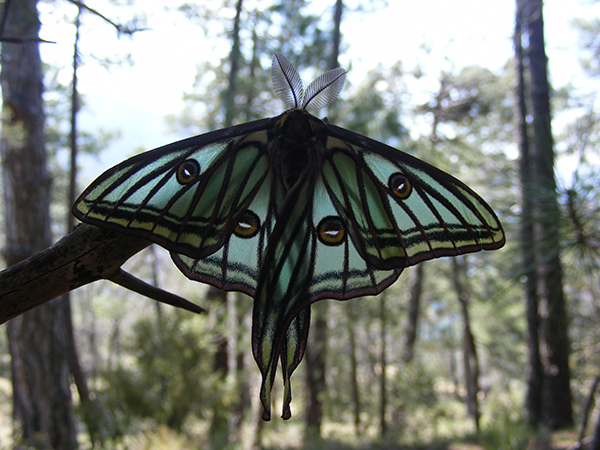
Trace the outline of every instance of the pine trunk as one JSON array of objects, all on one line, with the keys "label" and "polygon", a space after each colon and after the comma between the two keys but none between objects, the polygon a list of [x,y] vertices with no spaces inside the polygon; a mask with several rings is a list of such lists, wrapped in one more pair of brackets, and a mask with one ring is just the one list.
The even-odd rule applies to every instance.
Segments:
[{"label": "pine trunk", "polygon": [[519,166],[521,190],[521,234],[522,274],[526,275],[525,284],[527,319],[527,340],[528,352],[526,410],[528,422],[535,426],[540,425],[542,418],[542,396],[543,374],[539,349],[539,321],[537,287],[537,273],[535,267],[535,245],[532,213],[535,207],[535,192],[532,182],[531,157],[529,146],[529,139],[526,119],[527,115],[524,69],[524,58],[522,44],[522,32],[526,15],[524,9],[524,0],[517,0],[517,11],[515,23],[514,45],[515,51],[515,87],[514,118],[516,137],[520,155]]},{"label": "pine trunk", "polygon": [[[215,449],[220,449],[227,446],[231,437],[230,434],[230,414],[225,408],[225,381],[230,373],[229,361],[228,342],[226,337],[223,335],[215,337],[216,343],[216,351],[214,356],[213,373],[217,374],[222,383],[219,383],[220,393],[215,399],[213,406],[213,414],[209,428],[210,442],[210,448]],[[206,298],[215,310],[214,314],[219,314],[219,320],[223,320],[222,316],[227,311],[227,292],[210,286],[207,291]]]},{"label": "pine trunk", "polygon": [[534,230],[536,237],[539,266],[537,289],[541,322],[540,333],[540,352],[544,376],[542,389],[543,417],[546,424],[553,429],[573,426],[570,383],[569,357],[570,347],[567,331],[567,322],[563,289],[561,260],[559,256],[560,242],[559,224],[561,215],[558,203],[554,170],[554,157],[547,69],[547,58],[545,52],[542,7],[542,0],[528,0],[529,6],[529,49],[528,54],[531,85],[530,93],[533,117],[533,152],[532,163],[535,170],[535,186],[538,197]]},{"label": "pine trunk", "polygon": [[424,263],[421,263],[416,266],[414,280],[411,288],[408,315],[408,321],[405,335],[402,358],[405,363],[409,363],[414,358],[414,350],[417,337],[419,313],[420,309],[420,303],[423,285],[424,273]]},{"label": "pine trunk", "polygon": [[472,417],[476,430],[479,431],[479,420],[480,416],[478,399],[479,387],[479,365],[475,340],[471,327],[469,308],[470,298],[470,291],[467,285],[467,270],[466,261],[464,257],[454,257],[452,261],[454,287],[460,304],[461,313],[463,320],[463,367],[466,391],[466,398],[468,413]]},{"label": "pine trunk", "polygon": [[347,320],[348,328],[348,334],[350,350],[350,380],[353,416],[354,422],[355,434],[359,435],[362,433],[361,418],[360,420],[361,405],[359,384],[358,377],[358,360],[355,328],[357,323],[356,315],[353,308],[353,304],[348,304],[348,316]]},{"label": "pine trunk", "polygon": [[[0,147],[5,201],[6,235],[5,260],[8,265],[14,264],[49,246],[51,241],[49,206],[50,202],[50,178],[47,170],[44,132],[43,87],[42,69],[37,39],[40,25],[36,12],[37,0],[23,0],[5,5],[4,35],[24,40],[20,42],[2,44],[2,66],[0,76],[3,102],[2,111],[3,121]],[[65,314],[59,302],[52,301],[8,322],[7,331],[12,360],[13,402],[16,435],[34,448],[70,449],[76,447],[75,431],[69,383],[68,347],[65,332]]]},{"label": "pine trunk", "polygon": [[599,416],[596,423],[592,440],[590,447],[590,450],[600,450],[600,416]]},{"label": "pine trunk", "polygon": [[381,371],[379,380],[380,384],[380,391],[379,414],[380,436],[383,440],[386,437],[388,428],[386,416],[387,404],[387,380],[386,376],[387,368],[387,358],[386,339],[387,329],[385,292],[380,295],[380,342],[380,365]]},{"label": "pine trunk", "polygon": [[327,349],[327,323],[326,316],[328,308],[327,302],[319,302],[311,305],[311,326],[309,338],[305,355],[306,365],[307,402],[305,416],[306,425],[305,434],[305,441],[309,441],[321,438],[321,428],[323,420],[323,395],[326,391],[325,366],[325,360]]},{"label": "pine trunk", "polygon": [[[229,74],[228,85],[223,94],[222,101],[225,117],[223,127],[231,127],[238,113],[238,109],[235,100],[238,89],[237,82],[241,56],[240,47],[240,26],[243,0],[236,0],[236,13],[234,17],[231,48],[229,56]],[[211,447],[217,449],[226,446],[232,438],[230,434],[230,414],[224,410],[222,401],[218,401],[215,405],[209,431],[211,438]],[[223,381],[227,378],[230,370],[229,363],[229,357],[227,337],[221,336],[218,343],[214,363],[215,373],[218,373]],[[206,297],[215,300],[214,304],[222,305],[224,312],[228,310],[227,292],[210,286]],[[222,383],[223,389],[226,383]]]},{"label": "pine trunk", "polygon": [[[80,407],[82,418],[88,430],[90,440],[93,444],[102,443],[104,433],[102,425],[102,413],[90,394],[87,378],[81,365],[76,343],[72,318],[71,297],[69,291],[60,298],[65,318],[65,330],[67,342],[70,370],[79,395]],[[74,44],[72,66],[73,70],[71,90],[71,121],[70,144],[70,177],[67,198],[67,232],[71,231],[75,224],[75,218],[70,212],[70,207],[75,201],[77,193],[77,166],[78,144],[78,124],[77,120],[79,109],[78,76],[79,58],[78,49],[79,43],[81,7],[79,7],[75,22],[76,32]]]}]

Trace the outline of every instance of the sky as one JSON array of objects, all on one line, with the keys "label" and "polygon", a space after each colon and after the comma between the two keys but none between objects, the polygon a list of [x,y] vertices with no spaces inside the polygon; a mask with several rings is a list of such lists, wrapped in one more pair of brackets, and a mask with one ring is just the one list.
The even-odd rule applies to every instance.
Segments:
[{"label": "sky", "polygon": [[[223,53],[199,29],[181,16],[162,13],[165,2],[146,2],[144,8],[148,15],[149,30],[118,39],[111,28],[97,19],[86,17],[86,31],[81,42],[83,54],[102,56],[130,52],[134,65],[107,69],[87,59],[79,74],[79,87],[87,102],[87,110],[81,114],[85,128],[120,129],[122,134],[96,163],[88,162],[89,174],[96,174],[126,158],[139,148],[150,149],[185,136],[170,130],[163,119],[166,115],[179,113],[183,106],[183,93],[191,88],[198,63],[206,60],[223,58]],[[512,55],[512,39],[515,1],[510,0],[390,0],[386,9],[366,14],[347,13],[342,26],[342,34],[347,51],[340,59],[340,64],[352,66],[348,78],[357,85],[368,71],[378,65],[390,65],[400,60],[406,69],[419,65],[429,74],[432,90],[440,70],[477,64],[498,71]],[[546,0],[544,8],[546,41],[551,79],[555,87],[571,83],[578,87],[586,85],[578,63],[577,35],[571,24],[572,17],[600,17],[600,4],[593,4],[592,0]],[[73,30],[60,24],[59,15],[72,15],[73,11],[56,12],[56,1],[42,8],[42,38],[57,43],[42,45],[42,58],[69,67],[72,52]],[[65,69],[63,82],[68,82],[71,73]],[[426,56],[422,49],[423,45],[431,49]]]}]

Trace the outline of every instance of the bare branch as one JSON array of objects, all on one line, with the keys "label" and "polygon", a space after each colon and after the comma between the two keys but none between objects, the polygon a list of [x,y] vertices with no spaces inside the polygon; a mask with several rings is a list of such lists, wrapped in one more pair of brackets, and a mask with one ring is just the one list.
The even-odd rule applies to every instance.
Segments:
[{"label": "bare branch", "polygon": [[83,2],[78,0],[68,0],[72,3],[80,8],[84,9],[95,15],[96,15],[111,25],[120,33],[131,35],[136,32],[141,31],[147,30],[147,28],[140,28],[125,26],[121,24],[116,23],[95,9],[88,6]]},{"label": "bare branch", "polygon": [[207,312],[204,309],[185,299],[174,294],[147,283],[120,269],[107,279],[123,287],[160,302],[192,312],[199,314]]},{"label": "bare branch", "polygon": [[[71,290],[100,279],[123,279],[118,273],[122,264],[136,253],[150,245],[151,241],[86,224],[82,224],[51,247],[31,257],[0,272],[0,324],[5,322],[31,309],[49,301]],[[189,302],[171,298],[166,300],[164,295],[156,296],[156,291],[135,289],[142,294],[163,302],[197,312],[203,312],[202,308],[189,306]]]},{"label": "bare branch", "polygon": [[53,41],[49,41],[38,37],[24,38],[26,37],[14,37],[0,36],[0,42],[5,43],[12,43],[21,44],[34,42],[41,43],[49,43],[54,44],[57,42]]}]

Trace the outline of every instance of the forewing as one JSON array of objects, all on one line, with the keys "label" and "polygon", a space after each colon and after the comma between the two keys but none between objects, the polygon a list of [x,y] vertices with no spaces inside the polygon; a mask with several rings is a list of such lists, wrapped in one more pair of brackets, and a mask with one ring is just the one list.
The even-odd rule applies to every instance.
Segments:
[{"label": "forewing", "polygon": [[211,254],[221,248],[260,189],[267,175],[269,166],[266,151],[268,120],[261,120],[188,139],[133,157],[104,173],[83,192],[73,207],[74,215],[85,222],[141,236],[159,244],[170,251],[198,258]]},{"label": "forewing", "polygon": [[369,264],[380,269],[389,269],[409,266],[432,258],[500,248],[505,242],[504,232],[496,215],[486,202],[462,182],[448,174],[416,158],[358,134],[330,125],[329,129],[331,134],[327,144],[327,152],[323,165],[323,177],[328,192],[339,214],[347,225],[358,252]]}]

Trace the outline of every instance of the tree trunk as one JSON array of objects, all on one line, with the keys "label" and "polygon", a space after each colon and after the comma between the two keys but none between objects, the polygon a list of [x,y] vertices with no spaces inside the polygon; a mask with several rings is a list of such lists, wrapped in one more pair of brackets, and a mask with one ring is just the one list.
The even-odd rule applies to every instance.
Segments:
[{"label": "tree trunk", "polygon": [[537,287],[537,273],[535,265],[535,247],[533,221],[533,212],[535,208],[535,190],[532,181],[531,158],[526,118],[527,114],[524,72],[524,64],[522,44],[522,31],[526,14],[524,10],[524,0],[517,0],[517,11],[515,23],[514,45],[515,51],[515,89],[514,116],[516,135],[520,156],[519,164],[521,191],[521,232],[522,274],[526,276],[525,286],[528,331],[527,338],[528,354],[526,408],[528,422],[535,426],[541,424],[542,414],[542,396],[543,374],[539,348],[539,321]]},{"label": "tree trunk", "polygon": [[560,242],[559,224],[561,215],[558,203],[554,173],[554,156],[547,70],[547,58],[545,53],[542,6],[542,0],[528,0],[528,12],[529,50],[528,54],[531,85],[530,91],[533,117],[533,155],[532,162],[535,169],[535,181],[536,191],[539,195],[534,228],[536,236],[539,266],[538,271],[538,283],[539,311],[541,320],[540,337],[540,352],[544,375],[542,390],[543,408],[543,418],[547,425],[553,429],[571,427],[573,423],[571,399],[569,359],[570,345],[567,332],[567,322],[563,289],[561,260],[559,256]]},{"label": "tree trunk", "polygon": [[422,291],[423,283],[424,263],[419,263],[415,269],[415,276],[411,290],[408,314],[408,321],[405,336],[402,358],[405,363],[409,363],[414,358],[414,349],[417,337],[420,302]]},{"label": "tree trunk", "polygon": [[241,294],[236,294],[233,300],[229,298],[229,302],[233,304],[233,319],[230,321],[233,325],[235,331],[230,343],[232,357],[235,363],[235,388],[238,396],[235,402],[232,421],[232,432],[236,441],[240,439],[244,420],[247,411],[251,410],[251,401],[249,381],[247,375],[249,368],[246,357],[246,352],[241,349],[237,342],[245,342],[244,338],[250,334],[250,330],[244,322],[244,317],[248,316],[250,310],[245,310],[245,315],[240,307],[240,299],[245,303],[247,299],[241,299]]},{"label": "tree trunk", "polygon": [[333,69],[339,67],[338,62],[339,55],[341,42],[341,24],[344,6],[342,0],[336,0],[333,19],[334,29],[332,35],[332,52],[330,57],[330,61],[328,69]]},{"label": "tree trunk", "polygon": [[232,42],[231,50],[229,56],[229,80],[228,87],[224,92],[223,104],[225,115],[224,127],[231,127],[238,114],[238,109],[236,105],[235,99],[237,92],[237,80],[239,69],[239,65],[241,57],[240,44],[240,26],[243,0],[237,0],[236,7],[236,14],[234,18],[233,29],[231,36]]},{"label": "tree trunk", "polygon": [[[217,339],[216,352],[214,358],[214,371],[222,382],[219,386],[220,392],[213,405],[213,414],[209,430],[210,440],[210,448],[219,449],[226,447],[229,442],[230,437],[229,428],[229,412],[224,409],[225,380],[228,376],[230,368],[229,369],[228,343],[225,336],[220,336],[215,338]],[[219,289],[209,286],[206,297],[211,304],[218,307],[214,308],[219,315],[223,315],[227,308],[227,293]]]},{"label": "tree trunk", "polygon": [[590,450],[600,450],[600,416],[599,416],[596,423],[593,436],[590,447]]},{"label": "tree trunk", "polygon": [[[600,376],[597,376],[594,380],[588,394],[585,405],[583,409],[583,416],[581,420],[581,424],[580,431],[578,438],[579,447],[583,446],[583,442],[589,419],[590,413],[595,405],[595,393],[597,388],[600,383]],[[596,445],[595,449],[600,450],[598,447],[600,447],[600,443],[597,438],[600,431],[599,427],[600,421],[600,416],[599,418],[599,423],[597,423],[594,433],[593,441]]]},{"label": "tree trunk", "polygon": [[306,348],[305,359],[307,394],[307,402],[305,416],[306,425],[305,432],[305,442],[321,438],[321,429],[323,418],[323,395],[326,391],[325,367],[325,363],[327,348],[327,316],[328,306],[327,302],[319,302],[312,305],[311,314],[312,320],[308,343]]},{"label": "tree trunk", "polygon": [[[12,265],[49,246],[51,242],[49,207],[50,203],[50,179],[47,171],[44,134],[43,85],[41,62],[37,40],[40,24],[36,12],[37,0],[23,0],[19,2],[6,3],[4,36],[27,39],[28,43],[2,43],[2,66],[0,77],[3,100],[2,112],[3,120],[0,146],[6,213],[6,245],[4,255],[7,264]],[[75,431],[69,384],[68,346],[65,331],[65,316],[60,303],[53,301],[10,321],[7,330],[12,361],[13,401],[15,425],[15,434],[35,448],[71,449],[76,447]]]},{"label": "tree trunk", "polygon": [[[86,376],[80,362],[76,344],[72,318],[72,314],[70,292],[66,292],[59,300],[65,317],[65,330],[67,342],[70,370],[80,398],[82,417],[86,425],[92,444],[103,442],[102,413],[95,402],[91,398]],[[77,187],[78,124],[77,119],[79,108],[78,79],[79,54],[78,49],[80,30],[81,7],[79,7],[75,22],[76,32],[74,44],[72,66],[73,72],[71,90],[71,121],[70,144],[70,177],[67,198],[67,233],[74,229],[75,219],[70,212],[70,207],[75,202]]]},{"label": "tree trunk", "polygon": [[452,261],[454,287],[461,307],[461,312],[463,319],[463,365],[467,398],[466,399],[468,411],[474,422],[475,428],[478,432],[480,427],[479,422],[480,415],[478,399],[479,387],[479,368],[475,340],[471,328],[469,309],[470,295],[469,289],[466,285],[466,262],[464,257],[454,257]]},{"label": "tree trunk", "polygon": [[354,421],[355,434],[359,435],[362,433],[362,429],[360,415],[361,408],[360,393],[358,378],[358,361],[355,329],[357,321],[356,314],[355,315],[353,304],[348,304],[348,317],[347,321],[348,327],[348,333],[350,349],[350,366],[351,364],[350,380],[352,404],[352,408]]},{"label": "tree trunk", "polygon": [[387,381],[386,377],[387,367],[386,332],[387,330],[385,292],[380,295],[380,365],[381,371],[379,380],[380,384],[379,420],[380,428],[380,436],[382,439],[386,437],[387,433],[387,422],[386,418],[387,400]]}]

